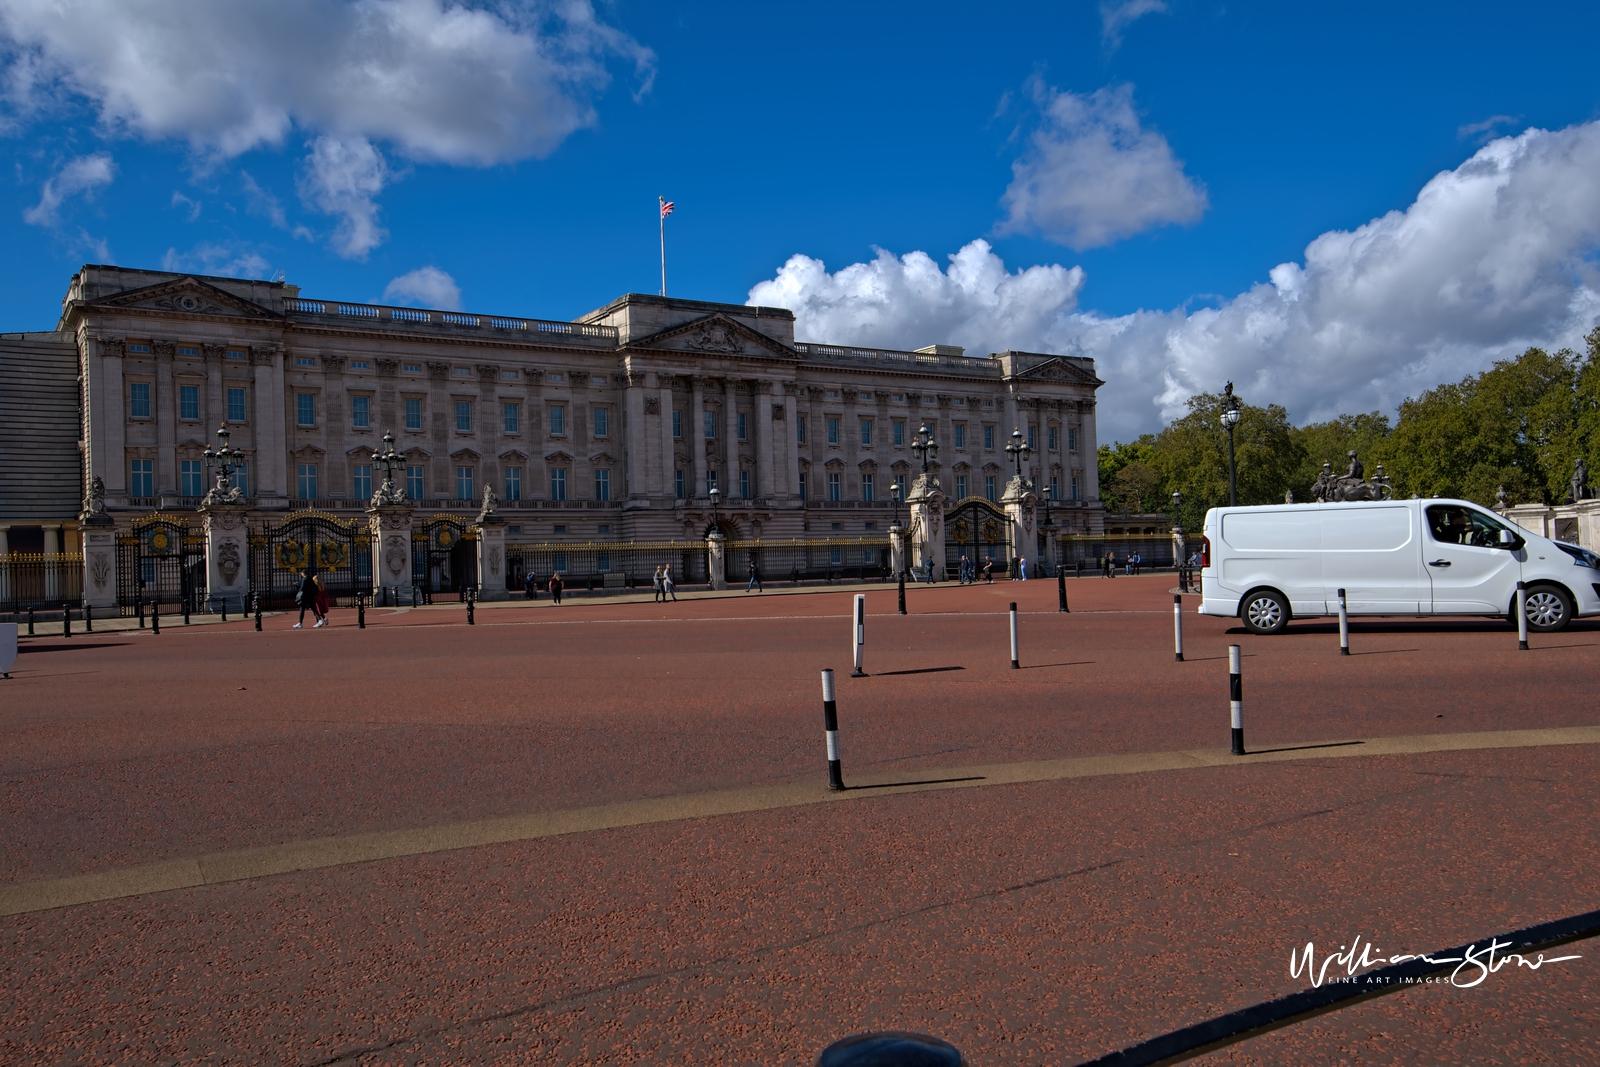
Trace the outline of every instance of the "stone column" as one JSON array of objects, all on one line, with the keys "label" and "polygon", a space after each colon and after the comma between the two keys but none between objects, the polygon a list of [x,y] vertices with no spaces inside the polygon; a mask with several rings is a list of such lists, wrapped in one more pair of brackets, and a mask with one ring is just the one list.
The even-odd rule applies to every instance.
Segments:
[{"label": "stone column", "polygon": [[109,496],[126,499],[128,468],[125,447],[126,414],[123,375],[124,342],[120,339],[99,338],[92,342],[88,364],[90,377],[87,390],[87,426],[89,453],[89,477],[100,476]]},{"label": "stone column", "polygon": [[997,442],[997,448],[1003,447],[1009,440],[1014,430],[1022,428],[1016,396],[1008,390],[1003,399],[1003,410],[1004,424],[998,428],[998,435],[1002,440]]},{"label": "stone column", "polygon": [[1083,465],[1080,477],[1081,498],[1086,501],[1099,502],[1099,491],[1097,467],[1097,440],[1094,401],[1083,401],[1081,410],[1079,440],[1079,454]]},{"label": "stone column", "polygon": [[477,533],[478,601],[501,601],[509,599],[506,577],[505,556],[505,520],[494,512],[481,513],[475,526]]},{"label": "stone column", "polygon": [[371,544],[374,596],[377,605],[408,605],[413,603],[412,564],[412,524],[413,506],[407,502],[370,505],[367,510]]},{"label": "stone column", "polygon": [[723,469],[719,475],[719,486],[723,499],[731,506],[737,497],[737,476],[740,452],[737,431],[737,416],[736,379],[728,378],[723,381],[724,392]]},{"label": "stone column", "polygon": [[907,500],[910,513],[910,526],[908,535],[911,542],[912,562],[915,576],[920,580],[926,572],[927,561],[932,560],[934,580],[945,579],[945,538],[943,509],[946,499],[937,476],[927,473],[916,476]]},{"label": "stone column", "polygon": [[895,578],[906,571],[906,530],[897,523],[889,527],[889,533],[891,545],[891,578]]},{"label": "stone column", "polygon": [[1570,506],[1578,521],[1578,532],[1577,536],[1579,545],[1592,551],[1600,551],[1596,546],[1600,544],[1600,499],[1586,499]]},{"label": "stone column", "polygon": [[752,382],[752,411],[756,426],[757,468],[758,484],[754,495],[759,498],[776,498],[774,451],[773,383],[766,381]]},{"label": "stone column", "polygon": [[155,374],[155,394],[153,412],[156,428],[157,446],[155,468],[155,492],[157,497],[176,496],[178,488],[176,474],[175,439],[177,414],[173,394],[173,356],[176,346],[174,342],[157,341],[152,343],[152,358]]},{"label": "stone column", "polygon": [[642,501],[649,495],[645,480],[646,434],[644,404],[644,377],[642,372],[634,371],[626,374],[625,396],[626,422],[624,437],[624,458],[627,482],[626,497],[628,501]]},{"label": "stone column", "polygon": [[[1037,558],[1036,515],[1037,496],[1029,480],[1019,476],[1012,476],[1001,499],[1009,521],[1013,557]],[[1014,565],[1014,561],[1008,561],[1008,569]]]},{"label": "stone column", "polygon": [[695,375],[692,379],[692,397],[690,409],[686,414],[689,425],[685,427],[685,437],[693,463],[694,484],[688,488],[687,495],[688,499],[702,499],[707,493],[706,441],[704,434],[704,391],[707,379]]},{"label": "stone column", "polygon": [[254,372],[254,408],[252,412],[251,429],[255,447],[252,489],[260,507],[281,509],[288,507],[287,455],[282,372],[282,353],[252,348],[250,354]]},{"label": "stone column", "polygon": [[226,357],[226,346],[219,344],[206,344],[202,346],[207,374],[207,401],[204,409],[205,415],[201,426],[214,428],[224,426],[226,422],[226,408],[224,400],[223,370]]},{"label": "stone column", "polygon": [[788,498],[792,500],[798,497],[800,481],[799,472],[800,448],[797,436],[798,431],[797,402],[793,387],[786,384],[784,388],[784,409],[785,415],[784,442],[784,474],[787,484],[784,488]]},{"label": "stone column", "polygon": [[661,450],[659,495],[671,501],[675,495],[675,441],[672,428],[673,397],[672,376],[664,374],[658,376],[658,402],[660,417],[659,441]]},{"label": "stone column", "polygon": [[116,539],[114,521],[102,510],[98,514],[87,511],[80,516],[82,526],[84,575],[82,584],[85,604],[92,608],[113,608],[117,604]]},{"label": "stone column", "polygon": [[709,583],[712,589],[720,591],[727,588],[725,573],[725,539],[719,531],[713,530],[707,537],[708,565]]},{"label": "stone column", "polygon": [[207,604],[217,607],[225,606],[229,612],[245,613],[248,590],[248,539],[245,525],[246,507],[242,504],[212,502],[201,506],[200,510],[204,517],[207,575]]}]

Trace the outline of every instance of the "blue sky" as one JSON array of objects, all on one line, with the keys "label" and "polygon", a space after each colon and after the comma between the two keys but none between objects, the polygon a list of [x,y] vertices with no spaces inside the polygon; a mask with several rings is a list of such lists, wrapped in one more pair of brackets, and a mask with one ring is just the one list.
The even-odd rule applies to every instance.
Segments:
[{"label": "blue sky", "polygon": [[1574,344],[1596,321],[1600,88],[1589,51],[1600,24],[1595,4],[1304,4],[1126,0],[1106,4],[870,5],[445,4],[440,0],[286,0],[269,6],[194,0],[0,0],[5,76],[0,118],[7,168],[0,330],[50,328],[68,275],[84,261],[269,276],[280,270],[307,294],[568,319],[623,293],[658,288],[656,195],[678,204],[667,224],[669,289],[676,296],[794,306],[802,339],[908,347],[935,342],[1082,353],[1100,359],[1108,438],[1156,427],[1192,393],[1236,377],[1247,400],[1284,402],[1297,420],[1379,408],[1529,344]]}]

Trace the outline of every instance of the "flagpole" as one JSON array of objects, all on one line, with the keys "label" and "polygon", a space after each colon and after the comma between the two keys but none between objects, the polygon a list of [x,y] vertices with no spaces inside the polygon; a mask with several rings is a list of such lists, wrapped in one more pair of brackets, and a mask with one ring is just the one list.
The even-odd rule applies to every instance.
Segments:
[{"label": "flagpole", "polygon": [[[664,224],[665,210],[658,210],[660,233],[661,284],[660,296],[666,297],[665,250],[664,239]],[[665,204],[664,197],[657,197],[663,209]]]}]

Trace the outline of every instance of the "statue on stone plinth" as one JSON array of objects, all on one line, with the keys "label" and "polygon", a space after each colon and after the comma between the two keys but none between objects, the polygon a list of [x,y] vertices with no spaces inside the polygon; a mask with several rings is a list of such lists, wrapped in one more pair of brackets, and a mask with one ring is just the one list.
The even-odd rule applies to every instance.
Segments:
[{"label": "statue on stone plinth", "polygon": [[1570,483],[1570,491],[1573,502],[1582,501],[1590,496],[1587,486],[1587,472],[1584,460],[1580,457],[1576,462],[1575,468]]},{"label": "statue on stone plinth", "polygon": [[1389,499],[1393,491],[1380,464],[1374,477],[1370,482],[1364,479],[1364,467],[1354,449],[1347,453],[1349,462],[1346,475],[1337,477],[1333,475],[1330,462],[1325,462],[1321,473],[1311,487],[1312,498],[1319,502],[1367,501]]}]

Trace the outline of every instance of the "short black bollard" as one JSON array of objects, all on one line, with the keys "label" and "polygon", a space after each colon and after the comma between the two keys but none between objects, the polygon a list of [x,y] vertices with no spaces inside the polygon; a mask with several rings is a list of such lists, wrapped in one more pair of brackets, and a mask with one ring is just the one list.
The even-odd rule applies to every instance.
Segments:
[{"label": "short black bollard", "polygon": [[152,629],[151,631],[153,635],[159,635],[160,631],[160,603],[159,596],[152,601],[152,612],[151,617]]},{"label": "short black bollard", "polygon": [[817,1067],[961,1067],[966,1062],[956,1047],[936,1037],[905,1031],[885,1031],[851,1036],[835,1042],[822,1051],[817,1061]]},{"label": "short black bollard", "polygon": [[1182,610],[1182,602],[1181,595],[1174,593],[1174,626],[1175,648],[1175,662],[1184,662],[1183,643]]},{"label": "short black bollard", "polygon": [[1058,612],[1067,613],[1070,611],[1068,603],[1064,568],[1058,568]]},{"label": "short black bollard", "polygon": [[255,631],[262,632],[262,613],[259,593],[253,595],[254,619],[254,625]]},{"label": "short black bollard", "polygon": [[28,636],[35,636],[35,609],[31,605],[28,611]]},{"label": "short black bollard", "polygon": [[70,605],[63,603],[63,637],[68,638],[72,637],[70,623]]},{"label": "short black bollard", "polygon": [[190,625],[191,600],[191,596],[184,596],[181,600],[181,612],[184,625]]},{"label": "short black bollard", "polygon": [[468,625],[475,625],[474,610],[474,598],[470,587],[466,590],[467,622]]},{"label": "short black bollard", "polygon": [[1340,645],[1340,656],[1350,656],[1349,645],[1349,633],[1347,595],[1345,588],[1338,588],[1338,610]]},{"label": "short black bollard", "polygon": [[82,615],[86,633],[92,633],[92,607],[85,599],[82,609]]},{"label": "short black bollard", "polygon": [[907,615],[906,598],[906,590],[904,573],[902,572],[899,577],[898,582],[898,613],[901,615]]},{"label": "short black bollard", "polygon": [[838,737],[838,728],[836,711],[834,673],[832,669],[825,669],[821,671],[822,681],[826,747],[827,751],[829,784],[830,790],[837,791],[844,789]]},{"label": "short black bollard", "polygon": [[138,628],[142,630],[146,627],[144,608],[142,598],[136,596],[136,614],[138,622]]},{"label": "short black bollard", "polygon": [[1242,696],[1241,647],[1237,645],[1229,645],[1231,739],[1233,755],[1245,755],[1242,721]]},{"label": "short black bollard", "polygon": [[358,619],[358,629],[365,629],[365,596],[358,593],[357,597]]},{"label": "short black bollard", "polygon": [[1009,606],[1009,618],[1011,665],[1011,669],[1020,669],[1018,642],[1017,603],[1012,601]]},{"label": "short black bollard", "polygon": [[[1518,581],[1516,587],[1516,610],[1518,626],[1518,650],[1529,650],[1526,591],[1524,582]],[[30,620],[30,633],[32,633]]]}]

